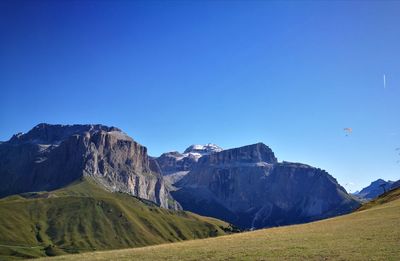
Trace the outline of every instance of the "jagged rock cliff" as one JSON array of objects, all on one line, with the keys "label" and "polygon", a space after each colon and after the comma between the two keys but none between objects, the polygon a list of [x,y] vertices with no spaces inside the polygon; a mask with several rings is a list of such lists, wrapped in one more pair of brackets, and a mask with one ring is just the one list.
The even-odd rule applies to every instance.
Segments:
[{"label": "jagged rock cliff", "polygon": [[181,204],[183,208],[203,215],[215,217],[226,220],[243,228],[258,228],[305,222],[346,213],[350,211],[359,205],[337,182],[334,178],[324,171],[304,164],[283,162],[279,164],[271,149],[262,143],[256,144],[228,150],[203,156],[187,175],[173,185],[179,189],[172,194]]},{"label": "jagged rock cliff", "polygon": [[195,157],[191,155],[184,155],[176,151],[174,152],[170,152],[162,154],[160,157],[154,159],[157,162],[161,169],[163,175],[169,175],[177,172],[190,170],[192,166],[196,163],[198,159]]},{"label": "jagged rock cliff", "polygon": [[26,134],[16,134],[9,141],[0,144],[0,196],[30,191],[50,190],[62,187],[83,177],[89,177],[108,190],[128,193],[135,196],[152,201],[163,207],[176,209],[180,206],[173,200],[168,191],[156,164],[149,159],[146,148],[135,141],[117,128],[100,125],[61,125],[39,124]]}]

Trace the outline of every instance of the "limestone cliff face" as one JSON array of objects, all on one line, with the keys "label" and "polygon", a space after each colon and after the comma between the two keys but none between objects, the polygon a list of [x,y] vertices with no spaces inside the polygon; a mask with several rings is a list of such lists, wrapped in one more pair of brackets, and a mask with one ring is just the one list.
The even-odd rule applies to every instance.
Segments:
[{"label": "limestone cliff face", "polygon": [[211,166],[216,165],[226,166],[233,165],[241,165],[252,164],[261,162],[271,164],[277,163],[277,159],[271,149],[267,146],[261,143],[256,143],[258,144],[249,145],[233,149],[225,150],[217,153],[213,153],[205,156],[199,159],[199,165],[207,165]]},{"label": "limestone cliff face", "polygon": [[174,185],[178,190],[173,192],[173,196],[180,202],[183,208],[200,214],[224,219],[244,228],[258,228],[305,222],[345,213],[360,205],[352,199],[336,180],[325,171],[302,164],[284,162],[279,164],[271,149],[262,143],[256,144],[203,156],[188,174]]},{"label": "limestone cliff face", "polygon": [[198,159],[190,155],[185,155],[178,152],[169,152],[163,154],[159,157],[155,159],[159,165],[162,171],[163,175],[169,175],[177,172],[186,171],[190,170],[192,166],[196,163]]},{"label": "limestone cliff face", "polygon": [[147,154],[147,149],[135,141],[117,128],[100,125],[59,125],[39,124],[28,133],[15,135],[7,142],[0,144],[0,196],[30,191],[47,190],[59,188],[83,177],[89,177],[108,190],[128,193],[135,196],[152,201],[163,207],[177,209],[179,205],[171,197],[160,174],[152,164]]}]

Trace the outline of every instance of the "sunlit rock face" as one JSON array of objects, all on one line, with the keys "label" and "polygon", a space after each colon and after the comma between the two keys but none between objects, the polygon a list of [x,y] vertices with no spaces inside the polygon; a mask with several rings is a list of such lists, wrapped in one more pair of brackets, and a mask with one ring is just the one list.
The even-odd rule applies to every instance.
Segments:
[{"label": "sunlit rock face", "polygon": [[196,164],[201,157],[205,155],[209,155],[223,150],[222,148],[212,143],[209,143],[205,145],[192,145],[187,148],[182,154],[176,151],[164,153],[159,157],[155,159],[159,165],[163,174],[164,175],[168,175],[173,174],[177,172],[188,171]]},{"label": "sunlit rock face", "polygon": [[108,190],[128,193],[135,196],[152,201],[163,207],[177,209],[179,205],[171,197],[157,168],[148,157],[146,148],[135,141],[117,128],[100,125],[61,125],[39,124],[26,134],[16,134],[7,142],[0,143],[0,197],[12,194],[31,191],[50,190],[62,187],[83,177],[89,177]]},{"label": "sunlit rock face", "polygon": [[271,148],[261,143],[214,153],[202,156],[187,174],[175,183],[176,191],[172,192],[175,199],[186,209],[203,215],[215,217],[226,220],[243,228],[260,228],[305,222],[346,213],[358,207],[359,203],[352,198],[337,182],[333,177],[323,170],[302,164],[285,162],[279,164]]},{"label": "sunlit rock face", "polygon": [[170,190],[175,190],[174,184],[185,176],[198,162],[200,158],[206,155],[210,155],[217,152],[221,152],[223,149],[215,144],[209,143],[204,145],[191,145],[182,153],[176,151],[164,153],[159,157],[155,158],[151,158],[157,163],[157,166],[164,177],[164,179],[168,186]]},{"label": "sunlit rock face", "polygon": [[134,196],[152,201],[165,208],[180,209],[180,204],[186,209],[204,215],[223,219],[243,228],[258,228],[299,223],[347,213],[359,205],[337,182],[333,177],[323,170],[299,163],[279,162],[270,148],[261,143],[225,150],[213,144],[199,145],[192,145],[182,153],[176,152],[166,153],[157,158],[152,158],[147,155],[147,149],[135,141],[117,128],[100,125],[61,125],[39,124],[26,134],[16,134],[9,141],[0,143],[0,197],[25,192],[57,189],[87,177],[109,191],[129,193]]}]

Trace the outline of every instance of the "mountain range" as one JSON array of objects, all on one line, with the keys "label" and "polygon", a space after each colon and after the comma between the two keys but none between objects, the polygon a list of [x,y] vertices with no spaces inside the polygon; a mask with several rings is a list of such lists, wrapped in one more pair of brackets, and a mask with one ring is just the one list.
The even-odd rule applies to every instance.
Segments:
[{"label": "mountain range", "polygon": [[39,124],[26,134],[18,133],[9,140],[0,144],[0,259],[28,258],[107,249],[134,247],[228,234],[238,230],[225,222],[183,211],[180,205],[173,199],[159,170],[157,162],[147,155],[147,149],[135,141],[117,128],[100,125],[61,125]]},{"label": "mountain range", "polygon": [[[0,220],[0,244],[7,242],[22,244],[54,245],[66,252],[70,249],[113,248],[218,235],[235,231],[235,226],[245,230],[307,222],[347,213],[359,207],[360,203],[352,196],[330,175],[324,170],[301,163],[279,162],[271,148],[261,142],[237,148],[224,149],[214,144],[192,145],[183,152],[167,152],[158,157],[149,157],[146,147],[135,141],[120,129],[97,124],[77,125],[56,125],[41,123],[25,134],[19,133],[12,136],[10,140],[0,143],[0,198],[0,210],[4,214]],[[107,237],[110,233],[116,237],[121,229],[127,229],[132,232],[127,234],[124,243],[116,239],[107,244],[96,239],[96,234],[89,238],[85,237],[86,231],[95,231],[100,228],[99,236]],[[21,227],[21,237],[9,239],[10,228],[14,224],[29,224]],[[19,214],[11,207],[18,202],[25,212]],[[110,232],[106,226],[115,222],[121,226]],[[223,220],[196,217],[182,210]],[[136,208],[129,207],[130,197],[136,199]],[[143,239],[137,238],[134,231],[142,231]],[[3,216],[7,214],[16,218],[7,220]],[[146,210],[145,215],[138,213],[139,209]],[[69,216],[68,212],[76,213],[76,218]],[[170,219],[179,220],[176,224],[172,221],[163,222]],[[187,227],[190,219],[194,228]],[[59,230],[64,231],[62,235],[57,234]]]},{"label": "mountain range", "polygon": [[[279,162],[270,148],[262,143],[259,143],[238,148],[224,150],[213,144],[214,151],[207,150],[200,158],[187,164],[182,169],[182,162],[191,157],[177,152],[165,153],[156,159],[164,176],[172,185],[170,189],[173,197],[178,201],[183,208],[202,215],[215,217],[232,223],[244,229],[250,229],[306,222],[347,213],[359,206],[358,202],[341,187],[333,177],[323,170],[299,163]],[[185,152],[190,152],[190,146]]]},{"label": "mountain range", "polygon": [[368,201],[374,199],[388,191],[394,189],[398,187],[400,187],[400,180],[396,181],[389,181],[391,180],[386,181],[382,179],[377,179],[379,180],[372,181],[370,185],[364,188],[360,191],[355,192],[354,195],[358,197],[362,200],[364,200]]}]

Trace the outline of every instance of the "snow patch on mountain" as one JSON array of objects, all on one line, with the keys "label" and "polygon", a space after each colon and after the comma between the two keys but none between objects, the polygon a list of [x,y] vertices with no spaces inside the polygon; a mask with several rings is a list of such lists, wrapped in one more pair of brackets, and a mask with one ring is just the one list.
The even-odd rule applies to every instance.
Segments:
[{"label": "snow patch on mountain", "polygon": [[211,154],[212,153],[221,152],[223,149],[217,145],[216,144],[208,143],[209,144],[201,145],[195,144],[190,146],[184,151],[183,155],[186,157],[191,156],[197,159],[205,155]]},{"label": "snow patch on mountain", "polygon": [[209,143],[204,145],[191,145],[182,153],[176,151],[172,152],[168,152],[163,154],[159,157],[156,160],[160,167],[164,176],[173,174],[174,173],[182,171],[190,171],[192,168],[198,161],[201,157],[215,153],[220,152],[224,149],[212,143]]}]

